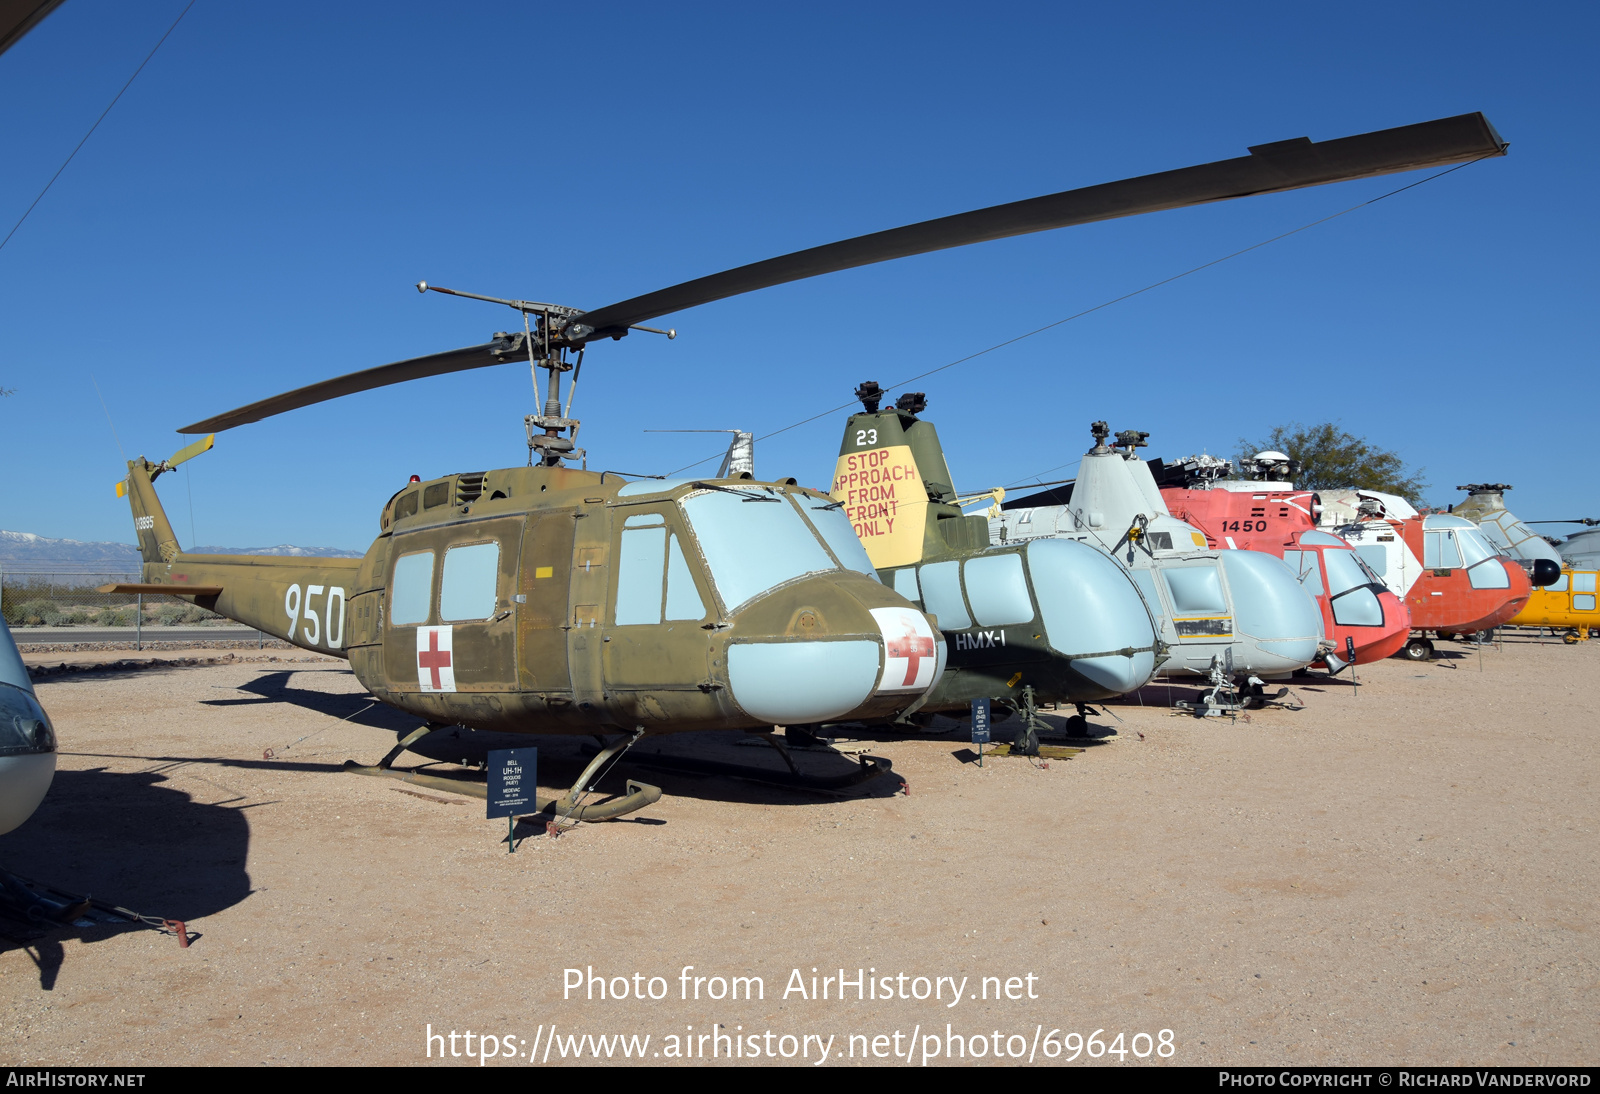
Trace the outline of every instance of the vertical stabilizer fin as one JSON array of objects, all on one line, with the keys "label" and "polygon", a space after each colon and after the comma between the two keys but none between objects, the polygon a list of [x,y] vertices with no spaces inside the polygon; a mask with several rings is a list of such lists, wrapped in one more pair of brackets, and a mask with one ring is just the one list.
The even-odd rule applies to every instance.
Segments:
[{"label": "vertical stabilizer fin", "polygon": [[917,418],[927,403],[922,393],[903,394],[892,409],[877,409],[885,396],[876,383],[868,382],[857,391],[865,410],[847,419],[830,495],[841,503],[876,569],[883,570],[916,564],[956,550],[989,546],[987,521],[982,517],[967,517],[961,510],[934,424]]},{"label": "vertical stabilizer fin", "polygon": [[165,565],[182,551],[153,486],[153,472],[159,474],[161,465],[153,465],[142,456],[128,462],[128,478],[118,485],[118,494],[128,496],[142,559],[146,565]]}]

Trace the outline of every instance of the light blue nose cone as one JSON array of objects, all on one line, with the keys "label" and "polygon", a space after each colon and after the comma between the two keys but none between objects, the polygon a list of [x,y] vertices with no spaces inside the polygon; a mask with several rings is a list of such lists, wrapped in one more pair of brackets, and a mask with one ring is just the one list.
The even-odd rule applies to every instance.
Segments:
[{"label": "light blue nose cone", "polygon": [[29,818],[42,800],[52,781],[56,763],[55,753],[36,753],[22,755],[0,756],[0,809],[0,835],[13,830]]},{"label": "light blue nose cone", "polygon": [[[1155,670],[1155,631],[1149,612],[1128,575],[1110,557],[1084,544],[1071,540],[1039,539],[1027,545],[1028,568],[1050,646],[1072,659],[1072,668],[1110,692],[1119,694],[1137,689],[1149,680]],[[1128,654],[1113,652],[1132,649],[1140,651]]]},{"label": "light blue nose cone", "polygon": [[1234,605],[1236,633],[1256,640],[1267,663],[1248,666],[1259,671],[1289,670],[1306,664],[1315,658],[1323,634],[1321,612],[1315,600],[1281,559],[1260,552],[1241,550],[1220,551]]},{"label": "light blue nose cone", "polygon": [[802,725],[837,719],[853,711],[871,696],[878,679],[880,663],[878,643],[864,640],[805,641],[735,644],[729,648],[728,663],[731,688],[736,703],[759,722],[775,725]]}]

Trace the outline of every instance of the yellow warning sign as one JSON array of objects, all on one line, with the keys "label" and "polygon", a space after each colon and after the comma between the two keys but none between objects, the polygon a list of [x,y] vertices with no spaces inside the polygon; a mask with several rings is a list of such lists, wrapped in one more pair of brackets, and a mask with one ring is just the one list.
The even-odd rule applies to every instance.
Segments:
[{"label": "yellow warning sign", "polygon": [[842,454],[837,461],[831,496],[841,503],[875,567],[882,569],[917,563],[921,560],[928,496],[910,446],[901,445]]}]

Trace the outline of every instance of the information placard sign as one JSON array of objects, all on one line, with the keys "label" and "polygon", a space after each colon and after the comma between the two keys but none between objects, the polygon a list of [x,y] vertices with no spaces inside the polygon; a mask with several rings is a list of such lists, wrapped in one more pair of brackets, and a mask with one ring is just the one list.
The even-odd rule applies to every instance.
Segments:
[{"label": "information placard sign", "polygon": [[487,818],[492,818],[531,814],[537,811],[537,747],[512,748],[488,751],[488,781]]},{"label": "information placard sign", "polygon": [[991,699],[986,697],[971,700],[971,742],[979,745],[989,743],[991,739],[990,727]]}]

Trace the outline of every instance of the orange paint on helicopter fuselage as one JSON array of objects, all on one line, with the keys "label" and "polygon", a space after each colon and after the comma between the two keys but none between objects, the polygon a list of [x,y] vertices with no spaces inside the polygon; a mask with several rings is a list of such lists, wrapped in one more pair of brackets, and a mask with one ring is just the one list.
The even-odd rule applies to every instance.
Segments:
[{"label": "orange paint on helicopter fuselage", "polygon": [[[1359,617],[1373,621],[1357,625],[1336,619],[1334,600],[1322,578],[1349,568],[1328,563],[1327,552],[1355,553],[1351,547],[1338,543],[1335,538],[1316,530],[1317,496],[1308,490],[1234,492],[1226,489],[1193,490],[1169,487],[1160,491],[1172,515],[1203,530],[1211,547],[1258,550],[1286,560],[1302,576],[1302,584],[1315,596],[1322,614],[1325,634],[1335,644],[1337,657],[1345,658],[1352,647],[1357,664],[1367,664],[1394,655],[1407,643],[1412,623],[1407,607],[1395,593],[1373,581],[1365,584],[1381,608],[1381,617],[1374,618],[1369,609]],[[1341,605],[1340,616],[1352,618],[1351,605]],[[1342,595],[1355,589],[1339,589]]]},{"label": "orange paint on helicopter fuselage", "polygon": [[[1533,587],[1526,572],[1509,558],[1499,557],[1481,565],[1499,564],[1506,570],[1509,584],[1506,588],[1475,588],[1465,566],[1421,568],[1417,578],[1406,591],[1407,606],[1410,610],[1413,629],[1468,634],[1490,629],[1510,621],[1527,604]],[[1424,515],[1400,520],[1378,518],[1378,522],[1391,525],[1415,558],[1424,559]]]}]

